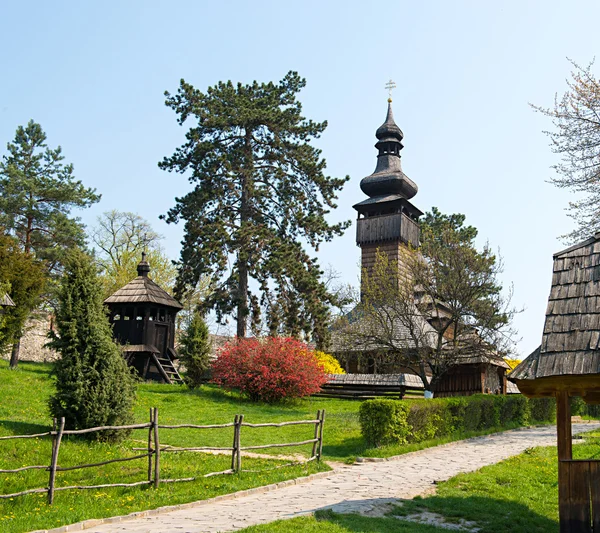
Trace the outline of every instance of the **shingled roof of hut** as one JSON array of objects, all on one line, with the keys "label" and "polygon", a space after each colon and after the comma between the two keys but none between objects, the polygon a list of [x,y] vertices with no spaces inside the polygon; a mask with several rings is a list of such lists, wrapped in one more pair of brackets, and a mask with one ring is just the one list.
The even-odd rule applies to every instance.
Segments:
[{"label": "shingled roof of hut", "polygon": [[183,306],[174,298],[148,277],[150,269],[145,253],[142,253],[142,260],[138,265],[137,269],[138,273],[137,277],[103,301],[106,304],[123,303],[152,303],[182,310]]},{"label": "shingled roof of hut", "polygon": [[0,295],[0,306],[9,307],[14,307],[15,305],[13,301],[8,294],[3,294],[5,295]]},{"label": "shingled roof of hut", "polygon": [[541,345],[509,375],[509,379],[528,380],[554,376],[600,374],[600,232],[592,237],[554,255],[552,285],[548,303]]}]

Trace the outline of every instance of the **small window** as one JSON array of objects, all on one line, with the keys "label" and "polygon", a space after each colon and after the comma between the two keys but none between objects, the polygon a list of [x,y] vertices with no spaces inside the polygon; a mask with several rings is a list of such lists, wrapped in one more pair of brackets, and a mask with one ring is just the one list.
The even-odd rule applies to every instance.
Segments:
[{"label": "small window", "polygon": [[138,315],[137,317],[136,315],[136,319],[137,321],[141,321],[143,320],[143,316]]},{"label": "small window", "polygon": [[115,314],[113,317],[113,321],[119,321],[121,318],[120,314]]},{"label": "small window", "polygon": [[126,315],[126,316],[123,317],[123,320],[127,321],[130,320],[130,317]]}]

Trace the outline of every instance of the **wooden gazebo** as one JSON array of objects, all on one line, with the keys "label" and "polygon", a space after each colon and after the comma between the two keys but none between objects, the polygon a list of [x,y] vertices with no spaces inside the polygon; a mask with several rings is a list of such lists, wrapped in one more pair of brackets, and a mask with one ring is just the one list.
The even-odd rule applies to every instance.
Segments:
[{"label": "wooden gazebo", "polygon": [[144,253],[137,268],[138,276],[133,280],[110,296],[104,302],[110,310],[110,320],[113,327],[113,335],[123,347],[125,358],[143,379],[172,383],[183,383],[181,378],[173,363],[178,357],[174,347],[175,335],[175,318],[178,311],[182,309],[182,305],[147,276],[151,270]]},{"label": "wooden gazebo", "polygon": [[557,397],[557,436],[559,468],[559,505],[561,533],[574,532],[600,532],[600,461],[588,460],[574,460],[572,456],[572,437],[570,397],[581,396],[589,404],[600,403],[600,232],[593,237],[554,255],[553,277],[541,346],[526,359],[508,376],[526,397]]}]

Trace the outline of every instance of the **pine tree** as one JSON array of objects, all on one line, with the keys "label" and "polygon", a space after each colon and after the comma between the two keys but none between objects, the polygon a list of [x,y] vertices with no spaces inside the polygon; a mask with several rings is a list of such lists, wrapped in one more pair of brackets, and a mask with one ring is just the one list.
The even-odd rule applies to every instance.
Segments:
[{"label": "pine tree", "polygon": [[208,328],[201,314],[196,311],[192,316],[186,328],[181,337],[178,349],[182,362],[186,368],[185,381],[190,388],[194,388],[200,386],[203,382],[206,376],[206,372],[210,367],[211,344]]},{"label": "pine tree", "polygon": [[0,162],[0,225],[17,237],[26,252],[33,252],[37,258],[46,260],[51,268],[60,264],[61,256],[70,248],[83,243],[85,236],[83,228],[78,219],[69,216],[72,209],[87,207],[101,199],[93,189],[85,188],[81,182],[74,179],[72,165],[63,163],[64,159],[61,148],[49,149],[46,143],[47,136],[39,124],[31,120],[26,127],[21,126],[17,128],[14,141],[7,144],[8,152]]},{"label": "pine tree", "polygon": [[[67,256],[64,267],[64,273],[59,293],[59,306],[56,317],[57,334],[50,345],[59,351],[61,357],[57,362],[53,371],[55,379],[56,392],[49,401],[51,413],[56,417],[66,417],[66,428],[77,429],[106,425],[122,425],[132,421],[132,409],[135,396],[135,385],[133,376],[121,353],[119,346],[113,341],[109,322],[102,301],[102,290],[93,260],[85,253],[76,249]],[[116,440],[124,436],[123,432],[104,432],[90,435],[105,440]]]},{"label": "pine tree", "polygon": [[[349,222],[330,225],[325,217],[336,205],[337,193],[349,178],[331,178],[324,174],[326,164],[319,151],[308,143],[321,135],[327,124],[314,122],[303,117],[301,105],[295,96],[307,83],[296,72],[289,72],[279,84],[254,82],[247,85],[220,82],[203,93],[182,80],[177,95],[166,94],[166,104],[179,115],[178,121],[181,126],[189,119],[194,122],[187,133],[187,142],[158,165],[164,170],[188,174],[194,190],[177,200],[165,219],[172,224],[185,219],[185,229],[180,261],[177,291],[179,295],[189,286],[194,287],[203,275],[210,275],[216,288],[204,303],[204,310],[215,309],[219,320],[232,313],[236,316],[238,337],[245,337],[249,318],[256,333],[264,322],[260,311],[266,310],[266,322],[270,331],[311,336],[321,344],[326,344],[329,305],[333,298],[324,285],[317,261],[306,252],[302,242],[317,250],[319,244],[343,233]],[[230,268],[231,256],[236,258]]]},{"label": "pine tree", "polygon": [[[64,255],[74,246],[82,246],[85,241],[84,229],[78,218],[71,216],[71,209],[88,207],[101,199],[94,189],[86,188],[73,175],[73,166],[65,163],[60,146],[55,149],[48,148],[46,141],[47,137],[40,125],[31,120],[25,127],[19,126],[16,131],[14,140],[7,145],[8,152],[0,161],[0,228],[16,238],[24,251],[43,261],[52,280],[57,278]],[[13,360],[18,360],[19,338],[13,345]],[[47,290],[52,293],[54,283],[47,283]]]}]

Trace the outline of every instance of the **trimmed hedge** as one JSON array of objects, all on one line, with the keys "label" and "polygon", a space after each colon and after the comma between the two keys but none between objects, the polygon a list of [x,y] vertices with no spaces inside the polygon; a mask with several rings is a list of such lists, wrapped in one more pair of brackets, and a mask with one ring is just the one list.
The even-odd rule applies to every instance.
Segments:
[{"label": "trimmed hedge", "polygon": [[474,395],[466,397],[456,397],[406,402],[388,399],[378,399],[365,401],[360,405],[359,416],[362,434],[369,445],[376,446],[387,444],[404,444],[423,441],[447,436],[457,433],[495,428],[522,426],[532,423],[549,423],[556,420],[556,407],[554,399],[528,399],[521,395]]}]

